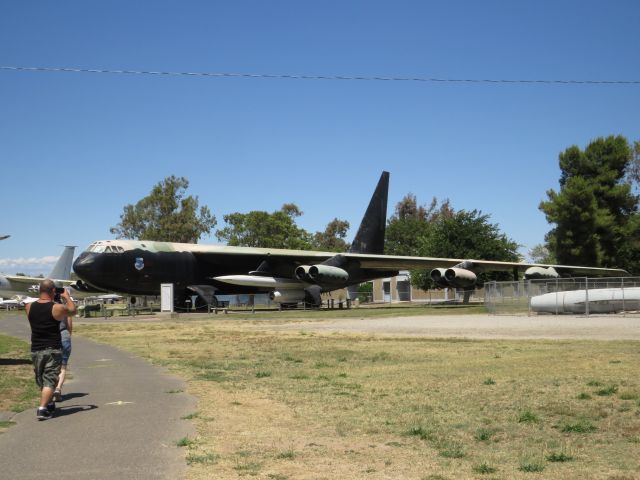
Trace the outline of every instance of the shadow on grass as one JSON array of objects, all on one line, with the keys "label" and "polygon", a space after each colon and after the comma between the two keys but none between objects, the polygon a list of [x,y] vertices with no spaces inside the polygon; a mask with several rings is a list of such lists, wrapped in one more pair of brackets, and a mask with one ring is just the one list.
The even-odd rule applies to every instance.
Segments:
[{"label": "shadow on grass", "polygon": [[31,365],[32,363],[29,359],[0,358],[0,366],[4,366],[25,365]]}]

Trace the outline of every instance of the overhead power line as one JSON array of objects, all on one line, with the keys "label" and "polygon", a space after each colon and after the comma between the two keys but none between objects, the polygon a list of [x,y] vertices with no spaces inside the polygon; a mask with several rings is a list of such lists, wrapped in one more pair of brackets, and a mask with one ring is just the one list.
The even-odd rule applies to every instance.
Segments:
[{"label": "overhead power line", "polygon": [[367,76],[321,75],[274,74],[237,73],[223,72],[187,72],[165,71],[123,70],[53,67],[0,66],[1,70],[48,72],[61,72],[84,73],[140,75],[214,77],[272,79],[319,80],[381,81],[449,83],[530,84],[557,84],[636,85],[640,84],[640,80],[570,80],[548,79],[471,79],[424,77],[401,77]]}]

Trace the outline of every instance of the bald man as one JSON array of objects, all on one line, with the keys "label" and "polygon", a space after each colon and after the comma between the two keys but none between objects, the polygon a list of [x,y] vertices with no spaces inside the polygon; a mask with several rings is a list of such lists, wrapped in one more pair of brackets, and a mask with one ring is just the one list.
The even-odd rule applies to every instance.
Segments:
[{"label": "bald man", "polygon": [[62,360],[62,343],[60,331],[60,321],[67,317],[75,314],[77,309],[66,288],[61,295],[62,303],[55,303],[56,287],[53,281],[45,278],[39,285],[39,297],[37,301],[26,305],[26,312],[32,330],[31,343],[31,352],[35,376],[35,380],[41,391],[40,405],[37,410],[36,415],[39,420],[51,418],[55,409],[55,404],[52,400],[60,372]]}]

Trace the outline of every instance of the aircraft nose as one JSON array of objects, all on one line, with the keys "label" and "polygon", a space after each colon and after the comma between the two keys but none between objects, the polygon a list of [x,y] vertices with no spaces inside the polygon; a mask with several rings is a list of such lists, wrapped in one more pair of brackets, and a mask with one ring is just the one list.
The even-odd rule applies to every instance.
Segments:
[{"label": "aircraft nose", "polygon": [[73,269],[76,274],[82,279],[90,283],[92,275],[95,269],[97,262],[97,258],[95,253],[89,252],[84,252],[73,262]]}]

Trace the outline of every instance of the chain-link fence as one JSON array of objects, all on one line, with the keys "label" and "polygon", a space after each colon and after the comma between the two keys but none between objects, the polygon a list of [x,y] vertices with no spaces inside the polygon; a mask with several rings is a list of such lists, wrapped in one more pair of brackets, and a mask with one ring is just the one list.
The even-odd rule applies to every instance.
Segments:
[{"label": "chain-link fence", "polygon": [[640,315],[640,277],[623,277],[619,278],[570,278],[542,279],[513,282],[486,282],[485,287],[485,305],[491,314],[523,314],[527,315],[544,314],[581,314],[585,315],[596,314],[611,314]]}]

